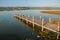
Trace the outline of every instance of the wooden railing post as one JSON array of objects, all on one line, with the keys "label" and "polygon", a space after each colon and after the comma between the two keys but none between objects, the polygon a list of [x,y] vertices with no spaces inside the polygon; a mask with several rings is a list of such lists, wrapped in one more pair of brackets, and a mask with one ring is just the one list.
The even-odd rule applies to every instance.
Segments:
[{"label": "wooden railing post", "polygon": [[44,22],[44,19],[42,19],[42,33],[44,29],[43,27],[45,26],[43,26]]},{"label": "wooden railing post", "polygon": [[49,23],[51,23],[51,18],[49,18]]},{"label": "wooden railing post", "polygon": [[57,40],[59,39],[59,21],[58,23],[58,27],[57,31],[58,29],[57,36]]},{"label": "wooden railing post", "polygon": [[40,19],[41,21],[41,17],[40,15]]},{"label": "wooden railing post", "polygon": [[[28,14],[26,18],[28,19],[29,15]],[[28,21],[25,22],[28,24]]]}]

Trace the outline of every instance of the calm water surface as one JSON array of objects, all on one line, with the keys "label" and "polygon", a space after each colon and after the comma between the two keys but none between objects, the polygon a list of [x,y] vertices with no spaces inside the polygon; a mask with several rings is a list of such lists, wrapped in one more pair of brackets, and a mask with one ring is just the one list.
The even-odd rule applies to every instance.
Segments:
[{"label": "calm water surface", "polygon": [[23,14],[27,16],[28,15],[30,17],[35,16],[36,20],[37,18],[38,20],[41,15],[43,19],[44,18],[46,20],[48,20],[49,16],[50,17],[54,18],[54,21],[56,19],[60,19],[60,16],[59,15],[47,14],[41,13],[40,10],[22,10],[18,11],[0,11],[0,39],[3,39],[10,40],[8,39],[13,40],[25,40],[27,38],[37,40],[39,40],[39,38],[35,37],[39,34],[35,33],[33,37],[32,32],[34,32],[30,29],[25,27],[27,26],[23,24],[22,23],[17,21],[13,16],[15,14]]}]

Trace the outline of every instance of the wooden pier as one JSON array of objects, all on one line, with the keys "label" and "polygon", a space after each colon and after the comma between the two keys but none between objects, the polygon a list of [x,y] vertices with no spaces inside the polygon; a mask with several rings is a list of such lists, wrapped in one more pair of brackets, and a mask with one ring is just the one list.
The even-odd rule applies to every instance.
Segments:
[{"label": "wooden pier", "polygon": [[[18,14],[14,14],[14,17],[16,17],[20,19],[24,20],[28,23],[29,22],[33,24],[33,30],[35,25],[36,25],[42,28],[42,32],[45,28],[46,29],[53,32],[57,33],[57,40],[60,34],[60,27],[58,22],[58,26],[54,24],[52,24],[48,22],[44,21],[44,19],[42,18],[38,20],[39,19],[34,19],[34,15],[32,18],[30,18],[24,15]],[[50,22],[52,21],[50,20],[49,20]]]}]

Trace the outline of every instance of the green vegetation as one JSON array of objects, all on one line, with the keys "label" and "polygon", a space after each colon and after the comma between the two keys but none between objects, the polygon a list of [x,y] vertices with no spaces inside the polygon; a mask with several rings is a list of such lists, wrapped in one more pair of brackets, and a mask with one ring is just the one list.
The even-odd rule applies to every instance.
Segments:
[{"label": "green vegetation", "polygon": [[50,23],[57,25],[58,25],[58,21],[59,22],[60,25],[60,20],[57,20],[57,21],[53,21]]},{"label": "green vegetation", "polygon": [[47,30],[43,31],[44,32],[40,31],[40,36],[41,40],[43,38],[46,40],[56,40],[56,34],[53,33]]}]

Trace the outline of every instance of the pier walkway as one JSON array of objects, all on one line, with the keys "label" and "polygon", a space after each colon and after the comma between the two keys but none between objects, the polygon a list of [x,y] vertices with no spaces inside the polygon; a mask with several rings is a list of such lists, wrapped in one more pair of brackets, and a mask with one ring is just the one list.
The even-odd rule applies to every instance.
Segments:
[{"label": "pier walkway", "polygon": [[44,28],[53,32],[60,34],[60,26],[58,26],[54,24],[49,23],[44,21],[44,19],[42,19],[42,18],[38,20],[39,19],[34,19],[34,15],[32,18],[30,18],[27,16],[19,14],[14,14],[14,17],[16,17],[20,19],[25,20],[28,22],[32,23],[34,27],[34,24],[38,26],[43,28],[44,30]]}]

